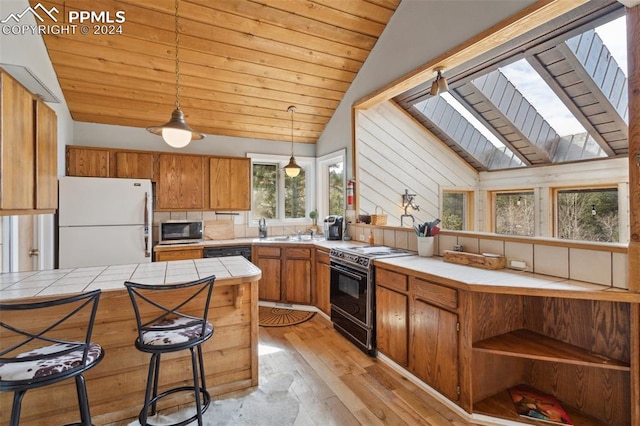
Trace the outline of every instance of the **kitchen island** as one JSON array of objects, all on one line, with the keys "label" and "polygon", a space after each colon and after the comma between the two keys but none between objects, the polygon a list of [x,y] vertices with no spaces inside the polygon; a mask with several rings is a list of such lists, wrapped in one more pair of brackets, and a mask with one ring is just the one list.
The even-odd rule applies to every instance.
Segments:
[{"label": "kitchen island", "polygon": [[[52,296],[87,291],[99,288],[103,290],[100,301],[92,340],[105,348],[105,359],[85,374],[93,424],[105,424],[137,417],[143,402],[149,355],[138,351],[134,345],[137,334],[133,309],[123,281],[156,284],[182,282],[217,275],[210,307],[209,319],[215,326],[215,335],[203,345],[207,385],[212,396],[258,386],[258,281],[261,277],[261,270],[241,256],[232,257],[163,262],[0,274],[0,301],[14,301],[28,302]],[[28,391],[23,402],[21,424],[64,424],[78,419],[74,380],[69,380],[56,385]],[[188,352],[173,354],[163,358],[160,388],[182,385],[190,376],[190,358]],[[0,393],[0,407],[11,407],[12,393]],[[10,411],[3,408],[0,412],[0,424],[8,424]],[[175,406],[188,402],[189,395],[180,395],[171,401]]]}]

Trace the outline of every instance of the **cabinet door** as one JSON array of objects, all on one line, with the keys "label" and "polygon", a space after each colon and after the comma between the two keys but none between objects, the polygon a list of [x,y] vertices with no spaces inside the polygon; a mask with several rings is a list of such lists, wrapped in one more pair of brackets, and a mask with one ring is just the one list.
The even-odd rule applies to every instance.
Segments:
[{"label": "cabinet door", "polygon": [[326,253],[318,250],[316,256],[317,261],[316,266],[316,275],[317,307],[323,312],[328,315],[330,315],[330,272],[329,255]]},{"label": "cabinet door", "polygon": [[203,200],[203,172],[202,157],[189,155],[160,154],[157,190],[157,207],[160,209],[203,209],[204,205]]},{"label": "cabinet door", "polygon": [[401,366],[408,367],[408,296],[377,285],[376,292],[376,332],[377,346],[378,350],[386,355]]},{"label": "cabinet door", "polygon": [[36,101],[34,106],[36,109],[36,120],[37,124],[36,131],[36,209],[56,209],[58,200],[57,191],[57,117],[54,111],[41,101]]},{"label": "cabinet door", "polygon": [[215,157],[210,159],[210,208],[216,210],[250,210],[251,206],[251,191],[250,184],[251,180],[250,176],[251,162],[249,158],[221,158]]},{"label": "cabinet door", "polygon": [[100,149],[75,148],[71,146],[67,146],[66,167],[68,176],[93,177],[109,177],[109,151]]},{"label": "cabinet door", "polygon": [[258,257],[256,261],[256,266],[262,270],[262,277],[259,282],[259,299],[264,300],[277,301],[281,301],[281,262],[279,258],[270,258]]},{"label": "cabinet door", "polygon": [[0,204],[0,209],[5,210],[34,209],[35,175],[34,171],[35,157],[33,97],[25,88],[5,73],[0,73],[1,79],[0,129],[2,142],[0,146],[1,153]]},{"label": "cabinet door", "polygon": [[115,177],[120,178],[151,179],[153,179],[153,153],[120,152],[115,152]]},{"label": "cabinet door", "polygon": [[411,372],[451,400],[457,402],[458,396],[457,390],[459,381],[457,315],[427,303],[419,299],[414,299],[411,321],[410,362],[409,368]]},{"label": "cabinet door", "polygon": [[311,304],[311,261],[308,259],[286,259],[285,263],[284,272],[285,301],[292,303]]}]

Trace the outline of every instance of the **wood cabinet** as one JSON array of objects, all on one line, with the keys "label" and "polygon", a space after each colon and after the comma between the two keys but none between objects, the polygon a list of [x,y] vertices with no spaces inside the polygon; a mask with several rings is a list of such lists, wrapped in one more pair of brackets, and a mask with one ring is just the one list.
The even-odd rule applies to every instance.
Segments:
[{"label": "wood cabinet", "polygon": [[637,302],[627,300],[626,295],[595,291],[588,295],[583,292],[557,292],[515,287],[494,288],[491,292],[447,279],[445,283],[434,282],[434,273],[428,276],[408,269],[378,266],[376,270],[376,326],[378,350],[466,411],[514,421],[526,422],[515,412],[508,389],[522,383],[554,396],[560,401],[574,424],[593,426],[620,426],[634,424],[638,422],[637,391],[638,377],[634,376],[632,365],[640,354],[640,337],[636,335],[640,314]]},{"label": "wood cabinet", "polygon": [[199,259],[203,257],[203,247],[192,247],[188,248],[180,247],[172,247],[170,248],[164,248],[155,252],[155,261],[158,262],[163,261],[184,260],[195,259]]},{"label": "wood cabinet", "polygon": [[327,315],[330,316],[330,311],[331,307],[330,302],[330,264],[329,252],[318,248],[316,251],[316,278],[315,282],[316,294],[316,306]]},{"label": "wood cabinet", "polygon": [[154,157],[153,153],[137,152],[119,151],[114,153],[114,164],[115,162],[113,177],[122,178],[148,179],[153,180],[154,178],[153,168],[154,164]]},{"label": "wood cabinet", "polygon": [[45,209],[57,209],[58,204],[57,165],[57,117],[54,111],[41,101],[35,101],[36,131],[35,130],[36,143],[36,151],[35,155],[36,165],[36,191],[35,208],[39,210]]},{"label": "wood cabinet", "polygon": [[209,207],[214,210],[251,210],[251,160],[247,158],[217,157],[211,157],[209,160],[209,173],[210,177],[209,186]]},{"label": "wood cabinet", "polygon": [[5,72],[0,69],[0,151],[0,215],[17,214],[33,214],[52,213],[57,207],[57,119],[54,111],[37,99],[24,87]]},{"label": "wood cabinet", "polygon": [[158,210],[167,209],[180,209],[184,210],[197,209],[204,210],[204,187],[203,160],[201,156],[172,154],[159,154],[158,176],[156,188],[157,200],[156,206]]},{"label": "wood cabinet", "polygon": [[378,350],[403,367],[408,367],[409,316],[409,302],[407,282],[407,276],[378,268],[376,272],[376,337]]},{"label": "wood cabinet", "polygon": [[66,146],[66,176],[94,177],[110,177],[110,153],[108,149],[82,147]]},{"label": "wood cabinet", "polygon": [[282,297],[281,286],[281,247],[257,245],[252,250],[252,261],[262,272],[262,277],[259,282],[259,300],[280,301]]},{"label": "wood cabinet", "polygon": [[270,245],[261,244],[254,246],[252,253],[253,263],[257,265],[263,272],[259,285],[259,296],[261,300],[289,303],[295,303],[308,305],[314,303],[313,275],[315,271],[312,246],[304,244]]}]

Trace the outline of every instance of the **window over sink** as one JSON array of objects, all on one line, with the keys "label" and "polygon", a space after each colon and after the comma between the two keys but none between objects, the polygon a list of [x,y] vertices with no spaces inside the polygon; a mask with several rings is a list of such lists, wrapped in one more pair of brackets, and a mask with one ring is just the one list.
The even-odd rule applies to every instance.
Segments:
[{"label": "window over sink", "polygon": [[289,161],[289,157],[285,156],[262,154],[248,154],[252,161],[252,200],[251,221],[256,223],[261,218],[269,219],[271,223],[288,224],[300,224],[310,222],[309,213],[313,208],[315,196],[315,162],[313,158],[296,156],[296,162],[302,169],[299,175],[294,178],[285,175],[283,168]]}]

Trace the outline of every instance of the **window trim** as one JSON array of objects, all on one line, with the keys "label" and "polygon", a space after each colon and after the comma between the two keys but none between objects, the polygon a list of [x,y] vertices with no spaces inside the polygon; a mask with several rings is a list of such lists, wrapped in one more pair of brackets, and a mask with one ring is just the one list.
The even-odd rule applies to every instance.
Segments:
[{"label": "window trim", "polygon": [[[318,222],[320,222],[320,218],[326,217],[329,213],[329,208],[328,197],[325,198],[324,195],[328,194],[329,188],[329,178],[328,173],[326,173],[328,166],[337,162],[342,161],[343,165],[344,175],[343,194],[346,194],[347,174],[346,149],[340,149],[340,150],[332,152],[316,158],[317,182],[317,200],[316,204],[318,213]],[[346,209],[346,205],[342,206]]]},{"label": "window trim", "polygon": [[[590,243],[607,244],[628,243],[627,233],[626,231],[627,223],[624,222],[623,212],[625,208],[623,199],[625,194],[621,191],[621,184],[616,182],[588,185],[573,185],[553,187],[550,188],[551,196],[551,212],[552,216],[551,227],[551,237],[561,241],[576,241]],[[601,241],[579,240],[572,240],[562,239],[558,237],[559,228],[558,223],[558,194],[562,191],[581,191],[598,190],[601,189],[611,189],[617,191],[618,205],[618,241],[605,242]]]},{"label": "window trim", "polygon": [[[277,179],[278,191],[278,202],[276,210],[277,218],[269,219],[269,226],[287,226],[312,224],[312,220],[308,217],[308,213],[314,209],[316,197],[316,162],[314,157],[295,156],[296,162],[299,166],[305,170],[306,181],[305,190],[306,194],[305,201],[305,218],[288,219],[284,218],[284,168],[288,163],[291,155],[280,155],[256,153],[247,153],[245,156],[251,159],[251,187],[253,192],[253,167],[254,163],[265,164],[277,164],[278,168],[278,175]],[[253,218],[253,210],[248,211],[248,226],[253,227],[258,227],[258,218]]]},{"label": "window trim", "polygon": [[440,212],[444,212],[444,195],[448,193],[461,193],[465,195],[464,217],[463,222],[463,231],[474,231],[476,227],[475,222],[475,215],[476,205],[475,200],[476,190],[469,188],[470,189],[454,188],[442,188],[440,196]]}]

